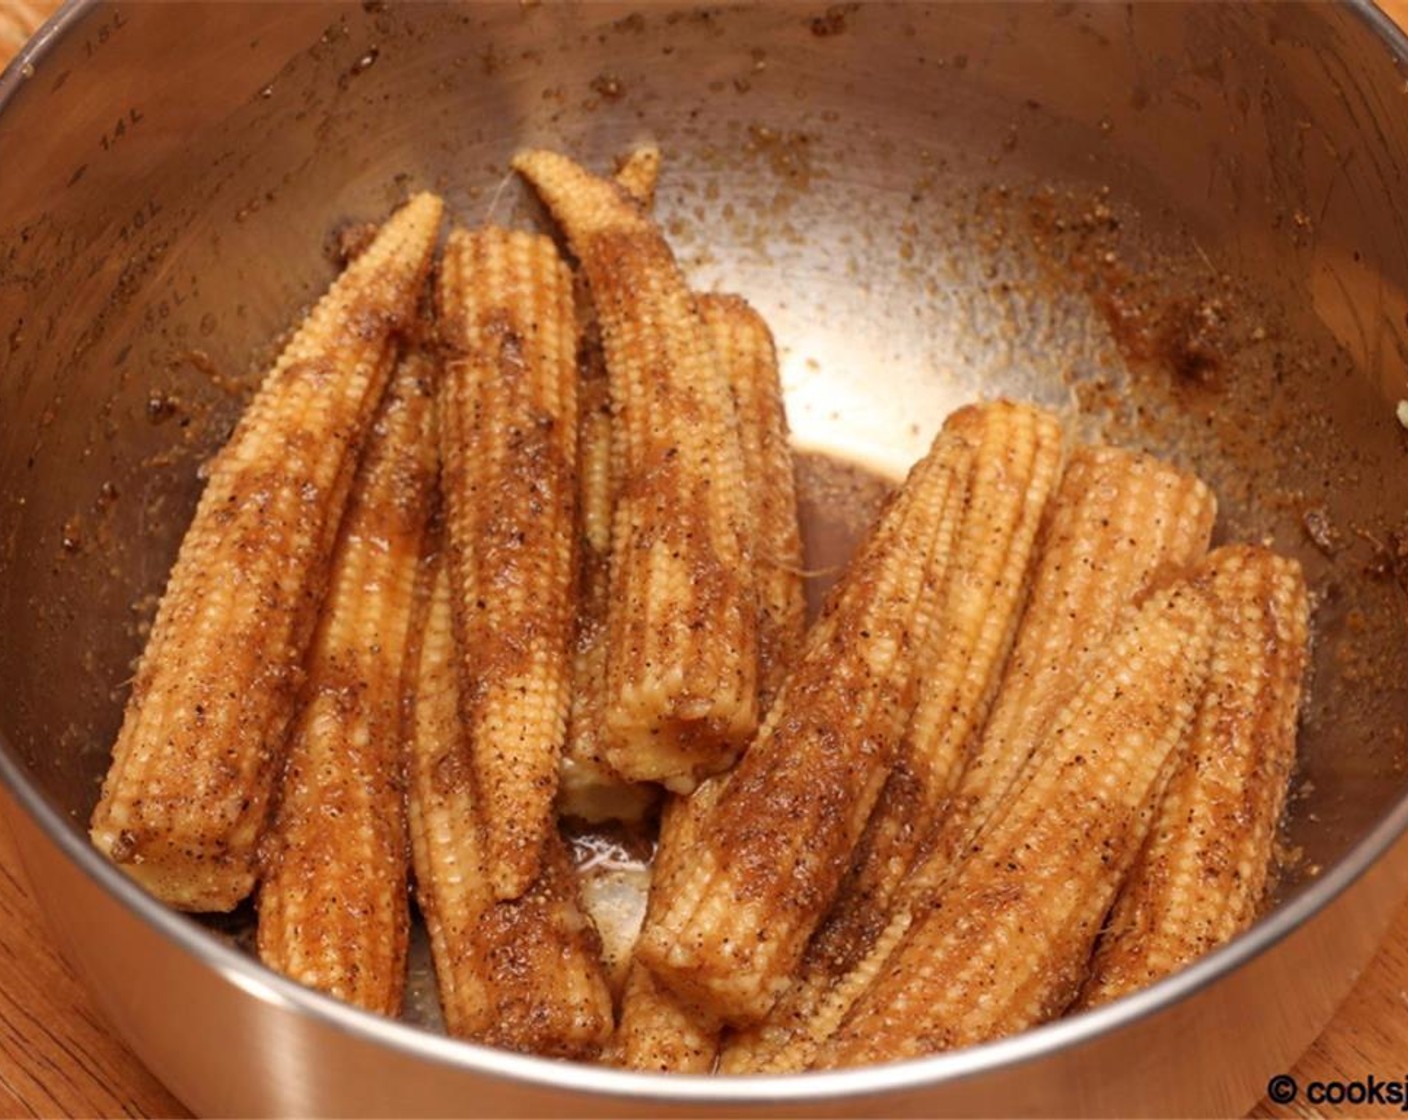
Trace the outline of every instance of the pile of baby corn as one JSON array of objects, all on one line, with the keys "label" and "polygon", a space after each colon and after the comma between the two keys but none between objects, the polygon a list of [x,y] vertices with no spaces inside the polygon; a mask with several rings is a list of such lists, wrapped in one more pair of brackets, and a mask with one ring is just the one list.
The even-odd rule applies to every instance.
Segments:
[{"label": "pile of baby corn", "polygon": [[[228,911],[255,893],[261,958],[294,979],[388,1016],[402,1010],[412,898],[425,920],[447,1029],[459,1037],[526,1052],[675,1072],[787,1072],[894,1060],[987,1041],[1130,992],[1174,971],[1246,927],[1260,907],[1290,771],[1307,642],[1308,599],[1299,566],[1257,546],[1209,548],[1216,500],[1199,480],[1146,456],[1101,446],[1065,447],[1059,421],[1037,407],[1001,401],[959,409],[894,495],[808,630],[793,477],[772,338],[743,299],[692,292],[651,214],[659,153],[643,150],[608,180],[544,150],[514,160],[560,226],[575,269],[545,235],[492,228],[453,231],[434,270],[443,206],[423,193],[396,212],[302,323],[217,458],[158,611],[92,823],[92,842],[154,895],[186,911]],[[645,923],[623,968],[607,968],[557,818],[641,819],[663,798]]]}]

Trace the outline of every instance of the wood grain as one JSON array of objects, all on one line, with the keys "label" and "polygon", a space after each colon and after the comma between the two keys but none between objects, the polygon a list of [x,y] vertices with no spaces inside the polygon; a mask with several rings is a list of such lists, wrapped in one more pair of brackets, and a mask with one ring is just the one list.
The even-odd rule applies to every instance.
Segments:
[{"label": "wood grain", "polygon": [[[56,953],[20,871],[8,832],[0,827],[0,1116],[79,1117],[83,1116],[186,1117],[188,1113],[105,1026],[82,985]],[[1408,1058],[1408,905],[1398,915],[1387,940],[1331,1024],[1290,1072],[1302,1087],[1313,1080],[1361,1080],[1370,1073],[1387,1078],[1403,1076]],[[1318,1112],[1299,1102],[1287,1109],[1264,1102],[1251,1112],[1252,1117],[1302,1117],[1383,1114],[1383,1109],[1340,1107]]]},{"label": "wood grain", "polygon": [[22,874],[8,829],[0,828],[0,1116],[185,1116],[189,1114],[105,1025],[80,981],[55,950]]},{"label": "wood grain", "polygon": [[1312,1081],[1363,1081],[1371,1074],[1379,1080],[1408,1079],[1408,904],[1399,912],[1383,945],[1327,1028],[1290,1072],[1303,1092],[1290,1106],[1279,1106],[1265,1099],[1249,1114],[1253,1117],[1306,1117],[1379,1116],[1399,1112],[1398,1108],[1380,1106],[1327,1105],[1318,1109],[1305,1103],[1303,1090]]},{"label": "wood grain", "polygon": [[[55,950],[21,872],[8,832],[0,827],[0,1117],[70,1117],[91,1116],[186,1117],[190,1115],[103,1022],[82,985]],[[1402,1077],[1408,1066],[1408,908],[1402,908],[1385,943],[1331,1024],[1290,1073],[1302,1087],[1314,1080],[1361,1080],[1371,1073],[1384,1078]],[[0,0],[0,66],[57,4],[57,0]],[[1250,1114],[1254,1117],[1382,1115],[1384,1107],[1328,1106],[1322,1113],[1306,1106],[1303,1098],[1287,1109],[1264,1101]],[[1402,25],[1408,25],[1408,0],[1381,0],[1381,6]]]}]

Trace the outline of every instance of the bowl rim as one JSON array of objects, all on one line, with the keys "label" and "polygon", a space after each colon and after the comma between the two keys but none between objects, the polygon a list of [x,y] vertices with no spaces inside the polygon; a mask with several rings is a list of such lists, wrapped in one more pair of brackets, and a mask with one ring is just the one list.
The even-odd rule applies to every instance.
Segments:
[{"label": "bowl rim", "polygon": [[[1047,1057],[1086,1044],[1151,1017],[1193,997],[1294,933],[1362,878],[1408,829],[1408,790],[1334,866],[1240,936],[1172,976],[1109,1005],[1046,1024],[1006,1039],[956,1051],[884,1065],[844,1070],[783,1075],[699,1075],[638,1072],[517,1054],[435,1033],[362,1010],[305,987],[267,968],[255,957],[223,942],[193,919],[160,903],[99,854],[69,815],[58,810],[26,776],[17,752],[0,728],[0,778],[19,807],[78,870],[169,943],[213,969],[220,978],[269,1006],[306,1015],[320,1026],[386,1047],[407,1058],[428,1060],[452,1070],[554,1090],[672,1104],[755,1106],[841,1101],[954,1083]],[[35,64],[102,0],[66,0],[0,73],[0,115],[27,81]],[[1408,59],[1408,34],[1370,0],[1349,0],[1346,6],[1398,60]]]}]

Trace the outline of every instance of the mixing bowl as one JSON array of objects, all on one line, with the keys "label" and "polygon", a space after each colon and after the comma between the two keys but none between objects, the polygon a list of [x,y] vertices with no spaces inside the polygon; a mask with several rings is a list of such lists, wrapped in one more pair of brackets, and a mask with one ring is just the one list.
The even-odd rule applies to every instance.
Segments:
[{"label": "mixing bowl", "polygon": [[[1408,361],[1408,119],[1402,38],[1369,6],[1077,5],[392,5],[70,4],[0,79],[0,756],[7,816],[55,934],[117,1031],[196,1112],[228,1114],[705,1113],[1241,1112],[1313,1039],[1374,949],[1408,875],[1404,801],[1408,439],[1395,413]],[[955,403],[1007,392],[1061,407],[1077,431],[1150,449],[1204,473],[1222,497],[1220,537],[1265,540],[1303,560],[1317,605],[1313,665],[1275,908],[1251,932],[1179,975],[1118,1004],[985,1047],[882,1068],[754,1080],[645,1076],[498,1053],[345,1008],[267,972],[241,947],[249,915],[206,923],[163,910],[96,856],[84,836],[143,630],[199,488],[199,472],[285,328],[333,275],[330,238],[342,222],[379,218],[412,188],[440,189],[459,220],[522,222],[541,216],[506,166],[520,145],[556,145],[599,167],[647,137],[665,150],[660,216],[696,286],[741,291],[770,319],[779,341],[796,444],[894,475],[917,455]]]}]

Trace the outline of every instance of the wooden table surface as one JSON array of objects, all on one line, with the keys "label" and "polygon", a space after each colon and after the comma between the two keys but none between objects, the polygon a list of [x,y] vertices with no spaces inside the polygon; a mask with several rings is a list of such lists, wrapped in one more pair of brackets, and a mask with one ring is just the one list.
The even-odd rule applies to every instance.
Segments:
[{"label": "wooden table surface", "polygon": [[[107,1028],[78,979],[55,951],[20,869],[8,832],[0,827],[0,1117],[186,1116],[190,1114]],[[1402,1076],[1408,1068],[1408,907],[1402,907],[1383,946],[1327,1029],[1290,1072],[1301,1086],[1312,1080],[1357,1080],[1371,1072],[1384,1077]],[[17,45],[24,30],[35,27],[57,0],[0,0],[0,68]],[[1302,1101],[1286,1110],[1262,1101],[1252,1116],[1319,1116]],[[1381,5],[1402,24],[1408,22],[1408,0],[1381,0]],[[1325,1115],[1372,1115],[1374,1109],[1328,1108]]]}]

